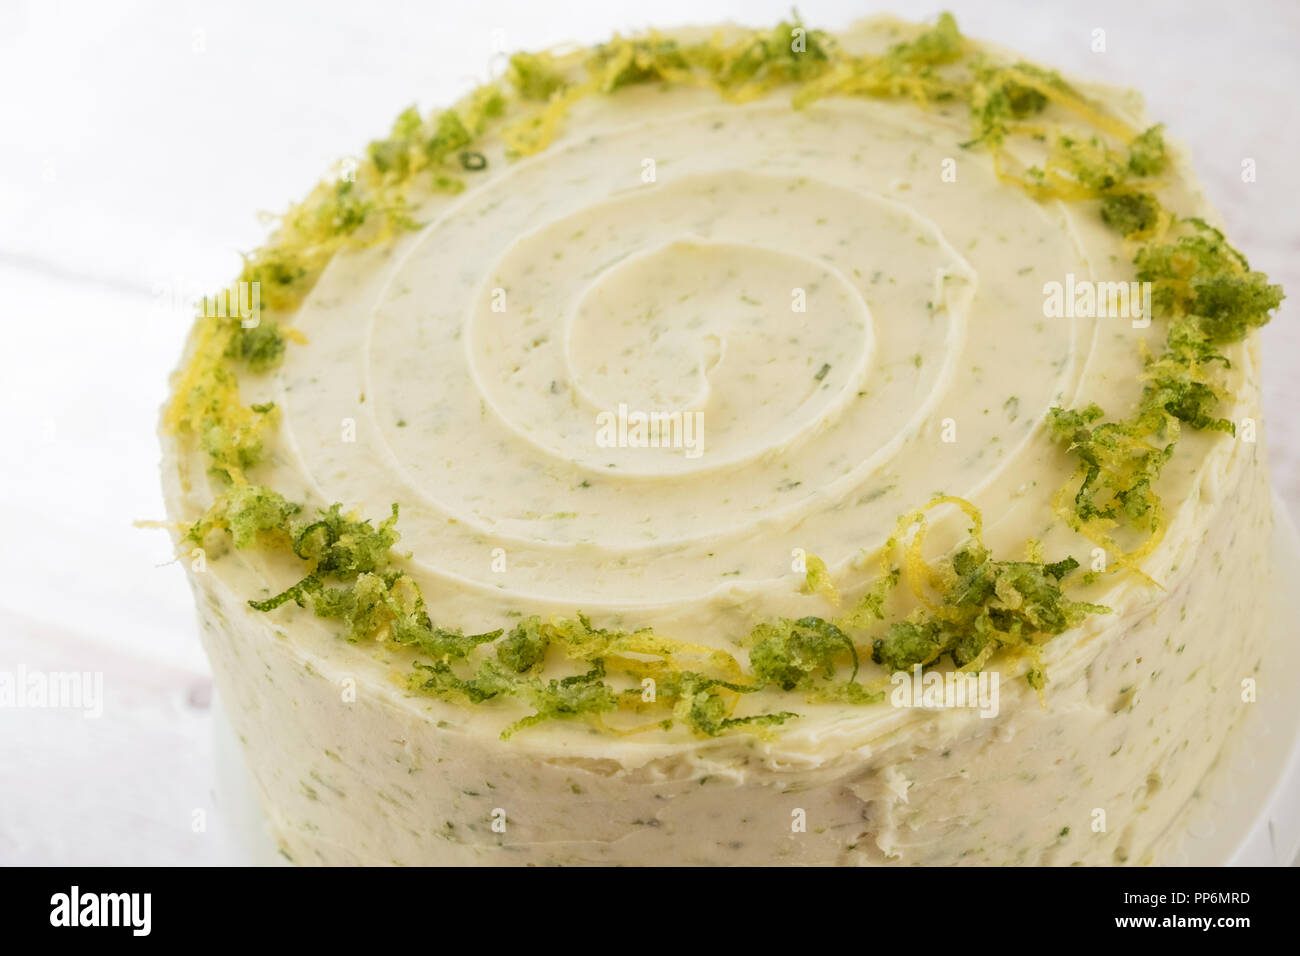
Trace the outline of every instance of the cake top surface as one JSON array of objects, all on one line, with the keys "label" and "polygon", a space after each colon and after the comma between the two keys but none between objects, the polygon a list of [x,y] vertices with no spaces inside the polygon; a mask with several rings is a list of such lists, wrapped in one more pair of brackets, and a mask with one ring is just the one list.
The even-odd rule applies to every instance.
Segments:
[{"label": "cake top surface", "polygon": [[1253,386],[1248,338],[1281,297],[1216,230],[1185,160],[1126,92],[1078,83],[962,36],[947,15],[928,28],[875,18],[836,38],[794,22],[757,32],[733,27],[618,39],[591,50],[516,55],[505,78],[426,118],[413,111],[285,215],[276,234],[197,324],[165,423],[200,508],[186,515],[186,546],[233,547],[256,611],[344,636],[421,695],[486,708],[506,736],[548,721],[690,735],[770,734],[812,711],[832,718],[882,701],[892,673],[917,666],[1004,667],[1042,694],[1059,636],[1123,609],[1170,571],[1173,536],[1241,424],[1235,410]]}]

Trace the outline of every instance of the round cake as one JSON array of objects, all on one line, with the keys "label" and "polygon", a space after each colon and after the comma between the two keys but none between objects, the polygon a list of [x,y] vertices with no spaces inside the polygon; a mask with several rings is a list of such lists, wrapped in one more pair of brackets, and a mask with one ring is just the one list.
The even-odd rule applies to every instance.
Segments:
[{"label": "round cake", "polygon": [[283,856],[300,864],[1140,864],[1162,862],[1251,694],[1268,629],[1264,606],[1272,516],[1260,427],[1257,336],[1282,296],[1224,237],[1184,155],[1129,92],[1078,81],[962,35],[949,15],[925,26],[877,17],[834,36],[796,22],[618,37],[591,49],[514,55],[500,79],[427,116],[413,109],[290,210],[231,287],[203,304],[163,417],[164,486],[217,684]]}]

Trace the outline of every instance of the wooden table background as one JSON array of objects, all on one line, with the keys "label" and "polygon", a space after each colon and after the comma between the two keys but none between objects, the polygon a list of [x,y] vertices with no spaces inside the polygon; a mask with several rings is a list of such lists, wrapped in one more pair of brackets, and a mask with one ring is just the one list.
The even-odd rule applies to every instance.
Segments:
[{"label": "wooden table background", "polygon": [[[154,423],[190,317],[190,300],[227,282],[265,231],[253,214],[303,195],[332,162],[386,131],[388,121],[412,101],[428,110],[488,77],[496,50],[603,39],[611,30],[727,19],[765,26],[787,15],[789,0],[704,0],[430,3],[377,1],[328,3],[0,0],[0,441],[0,669],[102,671],[106,708],[100,720],[63,710],[0,709],[0,863],[222,863],[232,859],[214,802],[211,690],[187,588],[163,533],[134,529],[133,519],[162,517]],[[1209,192],[1252,262],[1300,297],[1300,136],[1296,104],[1300,80],[1300,6],[1292,2],[996,2],[900,3],[891,7],[909,17],[928,17],[947,6],[970,35],[989,37],[1069,71],[1138,87],[1172,134],[1190,143]],[[1290,301],[1265,333],[1268,444],[1276,487],[1295,512],[1300,502],[1300,336]],[[890,4],[804,1],[798,5],[807,23],[835,27]],[[1244,184],[1238,171],[1247,156],[1257,161],[1258,181]],[[1089,48],[1096,28],[1106,30],[1107,52]],[[196,811],[207,816],[207,828],[195,832]]]}]

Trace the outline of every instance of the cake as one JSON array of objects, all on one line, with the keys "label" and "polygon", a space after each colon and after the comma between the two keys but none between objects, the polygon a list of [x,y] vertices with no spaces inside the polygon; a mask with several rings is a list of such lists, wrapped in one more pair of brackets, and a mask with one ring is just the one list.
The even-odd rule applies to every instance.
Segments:
[{"label": "cake", "polygon": [[963,35],[947,14],[928,26],[875,17],[834,36],[796,22],[616,37],[592,49],[514,55],[504,76],[429,116],[413,109],[289,210],[231,287],[203,305],[163,415],[163,487],[219,691],[282,855],[298,864],[1147,864],[1164,860],[1248,699],[1264,647],[1271,507],[1260,427],[1258,329],[1282,297],[1225,238],[1184,154],[1130,92],[1070,78]]}]

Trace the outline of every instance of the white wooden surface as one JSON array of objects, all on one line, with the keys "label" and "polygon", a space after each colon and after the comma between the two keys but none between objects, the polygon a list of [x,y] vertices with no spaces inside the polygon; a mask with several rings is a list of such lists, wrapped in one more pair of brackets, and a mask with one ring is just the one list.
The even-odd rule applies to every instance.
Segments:
[{"label": "white wooden surface", "polygon": [[[162,532],[137,530],[133,519],[161,517],[154,421],[188,321],[188,301],[228,280],[264,232],[254,214],[303,194],[330,163],[385,131],[389,119],[412,101],[429,109],[488,76],[494,50],[598,40],[613,30],[727,19],[768,25],[787,13],[789,0],[703,0],[428,3],[371,0],[356,2],[0,0],[0,439],[0,670],[95,671],[104,673],[104,715],[97,720],[69,710],[0,709],[0,863],[220,863],[230,859],[214,794],[209,678],[197,640],[188,591]],[[834,27],[879,8],[918,18],[950,7],[967,33],[997,40],[1067,70],[1139,87],[1173,134],[1189,142],[1210,193],[1251,262],[1300,297],[1300,191],[1297,187],[1300,6],[1288,0],[1052,3],[1027,0],[892,4],[804,0],[798,5],[807,23]],[[1267,421],[1275,484],[1295,514],[1300,504],[1300,334],[1289,302],[1266,333]],[[1257,182],[1240,181],[1244,158],[1257,161]],[[1106,30],[1107,52],[1092,52],[1093,29]]]}]

